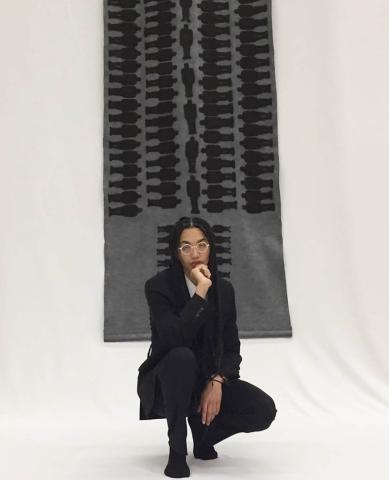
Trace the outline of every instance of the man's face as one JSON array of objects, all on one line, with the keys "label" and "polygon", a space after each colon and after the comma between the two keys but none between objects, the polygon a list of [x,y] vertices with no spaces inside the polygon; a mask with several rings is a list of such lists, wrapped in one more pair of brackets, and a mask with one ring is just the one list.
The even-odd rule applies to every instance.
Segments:
[{"label": "man's face", "polygon": [[[178,257],[183,267],[185,274],[189,277],[190,272],[196,264],[201,263],[208,265],[210,248],[209,246],[204,253],[199,253],[197,248],[192,248],[190,253],[187,255],[183,254],[181,250],[178,251]],[[180,241],[178,246],[191,245],[197,245],[203,242],[209,243],[203,232],[197,226],[192,228],[188,228],[183,230],[180,237]]]}]

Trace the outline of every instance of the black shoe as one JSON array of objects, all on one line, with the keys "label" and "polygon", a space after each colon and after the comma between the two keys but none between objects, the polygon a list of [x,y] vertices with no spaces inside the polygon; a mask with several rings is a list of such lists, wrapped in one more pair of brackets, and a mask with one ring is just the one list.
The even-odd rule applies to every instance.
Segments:
[{"label": "black shoe", "polygon": [[201,417],[199,414],[188,417],[188,422],[191,428],[194,448],[193,449],[193,454],[195,458],[206,460],[214,459],[218,457],[217,453],[213,446],[206,443],[206,433],[210,427],[206,427],[201,421]]},{"label": "black shoe", "polygon": [[205,460],[215,459],[219,456],[217,452],[212,445],[210,446],[203,445],[199,444],[201,445],[194,445],[193,452],[194,457],[197,458]]},{"label": "black shoe", "polygon": [[180,454],[176,452],[170,448],[169,459],[164,471],[164,474],[169,477],[175,478],[190,477],[190,470],[187,464],[186,459],[186,454]]}]

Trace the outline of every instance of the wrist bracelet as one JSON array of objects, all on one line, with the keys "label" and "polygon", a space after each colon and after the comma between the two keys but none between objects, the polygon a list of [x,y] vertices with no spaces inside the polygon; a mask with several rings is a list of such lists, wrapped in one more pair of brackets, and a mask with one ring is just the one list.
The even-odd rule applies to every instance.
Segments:
[{"label": "wrist bracelet", "polygon": [[210,381],[215,381],[219,383],[223,384],[225,383],[221,381],[214,378],[211,378]]}]

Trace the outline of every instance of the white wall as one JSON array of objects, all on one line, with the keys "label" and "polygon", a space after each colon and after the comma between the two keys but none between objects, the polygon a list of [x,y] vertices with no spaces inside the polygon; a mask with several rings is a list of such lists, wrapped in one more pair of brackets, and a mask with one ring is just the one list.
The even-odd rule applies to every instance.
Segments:
[{"label": "white wall", "polygon": [[[280,422],[291,416],[388,415],[389,394],[387,345],[389,332],[388,257],[389,233],[387,192],[389,140],[389,3],[385,0],[273,0],[273,8],[279,114],[280,178],[285,262],[289,301],[294,333],[293,339],[254,339],[242,341],[242,378],[251,381],[270,393],[277,402]],[[21,0],[17,2],[0,1],[0,57],[2,61],[0,80],[0,155],[1,159],[0,192],[1,229],[0,249],[0,423],[6,426],[63,422],[130,422],[138,419],[136,387],[137,368],[146,355],[149,343],[103,343],[103,198],[102,194],[103,76],[103,36],[102,1]]]}]

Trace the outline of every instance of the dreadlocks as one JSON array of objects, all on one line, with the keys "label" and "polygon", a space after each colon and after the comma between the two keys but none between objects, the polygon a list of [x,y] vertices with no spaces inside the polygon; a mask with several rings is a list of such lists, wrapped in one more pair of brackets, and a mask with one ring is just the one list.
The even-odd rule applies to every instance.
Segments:
[{"label": "dreadlocks", "polygon": [[172,228],[169,236],[170,268],[172,269],[175,285],[178,289],[185,281],[184,272],[178,256],[178,248],[181,234],[184,229],[191,228],[199,228],[205,235],[210,245],[209,261],[208,266],[211,273],[212,284],[208,291],[208,300],[212,314],[204,327],[203,345],[201,355],[201,362],[204,370],[207,376],[219,371],[223,351],[221,305],[218,270],[217,265],[215,236],[211,229],[210,225],[203,219],[199,217],[181,217]]}]

